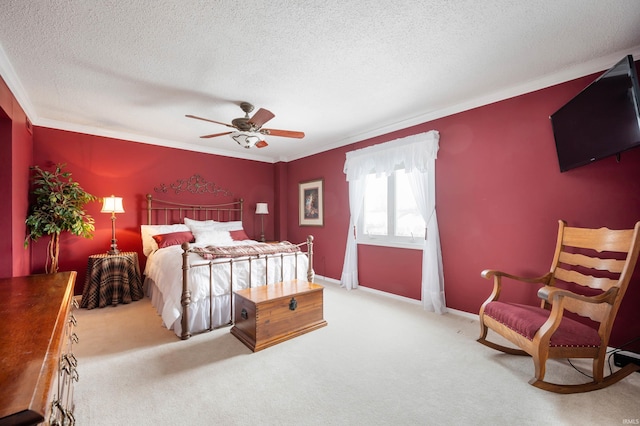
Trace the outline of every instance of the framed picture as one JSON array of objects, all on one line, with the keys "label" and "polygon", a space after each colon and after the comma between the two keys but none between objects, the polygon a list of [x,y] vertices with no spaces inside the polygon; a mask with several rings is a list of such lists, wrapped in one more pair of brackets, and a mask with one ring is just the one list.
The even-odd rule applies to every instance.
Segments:
[{"label": "framed picture", "polygon": [[323,212],[324,204],[323,200],[324,196],[323,191],[323,179],[309,181],[299,183],[299,226],[323,226],[324,224]]}]

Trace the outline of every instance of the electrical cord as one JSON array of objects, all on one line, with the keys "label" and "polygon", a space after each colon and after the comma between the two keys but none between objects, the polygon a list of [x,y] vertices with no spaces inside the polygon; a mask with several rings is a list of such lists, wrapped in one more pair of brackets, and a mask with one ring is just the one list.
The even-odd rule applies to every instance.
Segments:
[{"label": "electrical cord", "polygon": [[[624,350],[625,347],[635,342],[640,340],[640,335],[639,337],[634,338],[620,346],[616,348],[612,348],[611,350],[607,351],[608,356],[607,359],[607,364],[609,367],[609,371],[611,375],[613,372],[613,367],[611,364],[611,360],[614,354]],[[593,379],[593,377],[577,368],[571,361],[571,359],[567,358],[567,362],[577,371],[587,377]]]}]

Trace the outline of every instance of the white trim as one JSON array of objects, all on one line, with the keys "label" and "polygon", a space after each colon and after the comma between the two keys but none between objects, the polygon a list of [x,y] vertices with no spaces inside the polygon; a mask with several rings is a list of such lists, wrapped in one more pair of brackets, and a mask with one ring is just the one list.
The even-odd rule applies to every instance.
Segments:
[{"label": "white trim", "polygon": [[[374,289],[365,287],[361,285],[355,290],[360,290],[385,297],[409,303],[415,305],[420,305],[421,301]],[[479,315],[447,307],[447,312],[444,314],[450,314],[474,321],[479,322]],[[339,286],[341,281],[326,277],[317,275],[315,277],[331,284]],[[607,352],[608,354],[617,349],[618,348],[607,346]],[[624,350],[620,351],[624,353]]]},{"label": "white trim", "polygon": [[[40,119],[37,125],[50,128],[105,137],[122,140],[172,148],[236,158],[273,163],[276,161],[272,158],[243,152],[242,154],[230,151],[169,140],[131,134],[124,132],[109,130],[82,125],[63,122],[55,120],[45,119]],[[32,124],[37,124],[32,121]]]},{"label": "white trim", "polygon": [[450,313],[454,315],[463,317],[472,320],[479,322],[479,315],[460,310],[454,309],[447,307],[447,313]]},{"label": "white trim", "polygon": [[320,147],[301,154],[277,159],[259,156],[247,153],[223,152],[193,145],[183,144],[173,141],[149,138],[143,140],[140,136],[123,132],[112,132],[107,135],[104,130],[93,127],[42,119],[37,114],[22,84],[2,47],[0,45],[0,75],[3,79],[31,122],[35,126],[46,127],[93,135],[110,137],[125,140],[182,149],[186,150],[273,163],[281,161],[289,162],[365,140],[424,123],[465,111],[542,89],[588,75],[607,70],[622,57],[631,54],[635,57],[640,55],[640,44],[633,47],[564,69],[536,80],[531,81],[482,96],[454,105],[445,105],[436,110],[344,138],[333,142],[329,142]]},{"label": "white trim", "polygon": [[358,290],[375,294],[396,300],[405,302],[416,305],[421,305],[421,301],[414,299],[401,296],[371,288],[366,287],[359,285],[357,289]]},{"label": "white trim", "polygon": [[382,236],[378,239],[373,238],[367,239],[363,236],[359,236],[356,241],[357,244],[362,245],[367,245],[387,247],[407,249],[418,250],[423,250],[424,246],[422,238],[417,241],[419,242],[412,243],[399,241],[393,241],[390,236],[386,238]]},{"label": "white trim", "polygon": [[34,108],[28,97],[25,89],[8,59],[8,57],[0,43],[0,75],[14,96],[20,106],[27,116],[32,125],[35,125],[39,120]]},{"label": "white trim", "polygon": [[316,274],[315,277],[317,279],[328,282],[328,283],[333,284],[340,286],[340,281],[332,278],[330,278]]}]

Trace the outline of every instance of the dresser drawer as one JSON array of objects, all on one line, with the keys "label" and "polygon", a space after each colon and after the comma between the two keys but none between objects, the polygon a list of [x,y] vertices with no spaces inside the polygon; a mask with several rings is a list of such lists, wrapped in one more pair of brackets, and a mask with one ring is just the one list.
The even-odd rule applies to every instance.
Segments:
[{"label": "dresser drawer", "polygon": [[73,328],[76,324],[72,314],[73,292],[76,275],[75,271],[62,273],[0,279],[0,315],[10,326],[9,332],[0,334],[0,357],[3,361],[3,373],[0,377],[0,426],[11,425],[33,425],[38,424],[73,425],[73,395],[71,383],[78,378],[74,359],[69,357],[74,341]]}]

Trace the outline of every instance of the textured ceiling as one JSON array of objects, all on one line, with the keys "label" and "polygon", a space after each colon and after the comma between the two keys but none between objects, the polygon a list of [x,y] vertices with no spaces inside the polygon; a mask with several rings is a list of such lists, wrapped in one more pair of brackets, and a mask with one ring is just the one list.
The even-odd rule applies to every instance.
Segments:
[{"label": "textured ceiling", "polygon": [[[0,10],[0,73],[35,125],[270,162],[291,160],[609,68],[627,53],[640,58],[640,6],[638,0],[468,0],[274,1],[153,0],[109,1],[63,0],[3,0]],[[222,125],[185,118],[188,113],[227,123],[243,114],[238,104],[245,100],[276,114],[265,127],[306,132],[304,140],[268,137],[268,148],[246,150],[227,136],[201,140],[199,136],[228,130]]]}]

